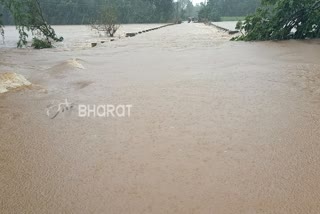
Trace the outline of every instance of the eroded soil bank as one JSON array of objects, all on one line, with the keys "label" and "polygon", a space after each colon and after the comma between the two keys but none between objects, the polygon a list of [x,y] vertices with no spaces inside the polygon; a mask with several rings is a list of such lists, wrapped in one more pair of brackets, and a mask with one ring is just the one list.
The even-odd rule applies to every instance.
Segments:
[{"label": "eroded soil bank", "polygon": [[[8,49],[0,49],[0,72],[15,72],[23,75],[34,85],[21,90],[16,90],[0,95],[0,183],[1,213],[209,213],[315,213],[320,213],[320,60],[320,41],[258,42],[254,43],[230,42],[228,35],[213,28],[199,24],[182,24],[102,45],[92,49],[62,48],[41,51]],[[52,119],[48,118],[46,110],[51,103],[65,100],[77,104],[133,104],[131,117],[119,118],[79,118],[76,112],[65,112]]]}]

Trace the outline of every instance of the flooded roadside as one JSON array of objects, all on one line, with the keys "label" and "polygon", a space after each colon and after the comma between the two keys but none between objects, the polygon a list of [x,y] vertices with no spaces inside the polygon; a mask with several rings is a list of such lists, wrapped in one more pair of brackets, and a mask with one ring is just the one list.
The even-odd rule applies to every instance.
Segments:
[{"label": "flooded roadside", "polygon": [[[83,50],[59,48],[41,51],[8,49],[0,50],[0,72],[15,72],[23,75],[33,84],[31,88],[0,94],[0,181],[1,213],[42,212],[67,213],[128,213],[173,213],[319,213],[320,187],[319,183],[320,169],[319,141],[320,137],[320,40],[246,43],[229,41],[230,36],[213,28],[200,24],[182,24],[141,35]],[[52,102],[65,100],[78,104],[133,104],[132,117],[120,118],[81,118],[74,112],[59,115],[54,121],[46,116],[46,109]]]}]

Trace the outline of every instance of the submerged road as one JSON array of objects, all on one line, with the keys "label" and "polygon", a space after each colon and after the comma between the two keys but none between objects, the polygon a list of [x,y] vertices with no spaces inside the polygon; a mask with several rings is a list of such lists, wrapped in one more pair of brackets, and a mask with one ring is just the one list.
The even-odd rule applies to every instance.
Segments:
[{"label": "submerged road", "polygon": [[[31,88],[0,94],[0,213],[178,213],[216,213],[221,214],[250,213],[286,213],[291,214],[320,213],[320,41],[257,42],[253,43],[229,42],[229,35],[202,24],[182,24],[100,45],[91,49],[18,50],[14,49],[0,50],[0,72],[10,71],[22,74],[33,84]],[[78,117],[78,105],[132,105],[130,117]],[[47,117],[47,108],[66,99],[75,105],[74,110],[61,113],[54,119]]]}]

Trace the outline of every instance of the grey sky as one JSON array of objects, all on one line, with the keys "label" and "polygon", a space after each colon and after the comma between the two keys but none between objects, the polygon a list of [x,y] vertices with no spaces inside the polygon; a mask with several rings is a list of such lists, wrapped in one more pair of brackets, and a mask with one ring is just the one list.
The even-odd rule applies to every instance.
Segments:
[{"label": "grey sky", "polygon": [[204,0],[192,0],[194,4],[200,3],[206,1]]}]

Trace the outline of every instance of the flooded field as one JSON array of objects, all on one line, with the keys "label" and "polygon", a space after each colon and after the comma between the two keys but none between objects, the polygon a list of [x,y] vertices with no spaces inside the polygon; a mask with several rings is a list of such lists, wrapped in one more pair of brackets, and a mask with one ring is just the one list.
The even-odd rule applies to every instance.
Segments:
[{"label": "flooded field", "polygon": [[[0,94],[0,213],[204,213],[243,214],[254,213],[320,213],[320,207],[320,40],[271,42],[230,42],[230,36],[207,25],[183,23],[129,38],[122,38],[90,48],[91,41],[100,39],[84,26],[63,26],[57,28],[57,32],[66,38],[65,42],[54,49],[40,50],[10,48],[14,41],[8,37],[7,47],[0,47],[0,73],[11,72],[23,75],[32,85]],[[62,112],[53,119],[47,116],[49,108],[66,100],[75,106],[82,105],[132,105],[130,117],[79,117],[76,107]],[[149,28],[149,25],[123,26],[122,33],[128,28],[140,29]]]}]

